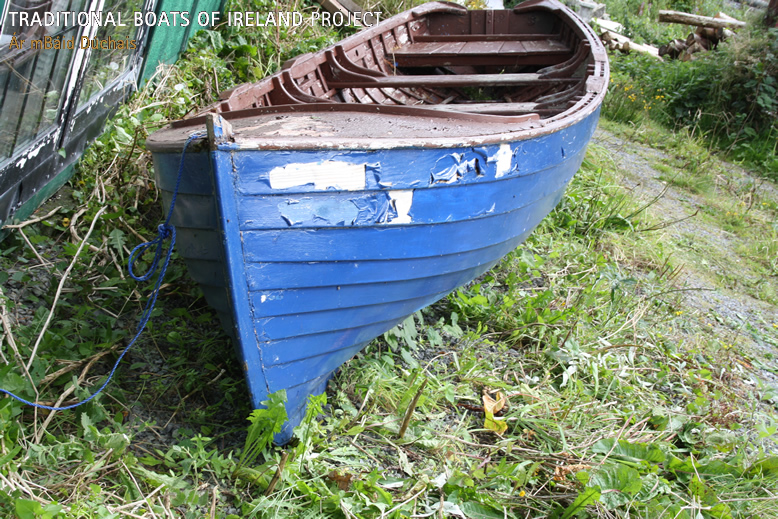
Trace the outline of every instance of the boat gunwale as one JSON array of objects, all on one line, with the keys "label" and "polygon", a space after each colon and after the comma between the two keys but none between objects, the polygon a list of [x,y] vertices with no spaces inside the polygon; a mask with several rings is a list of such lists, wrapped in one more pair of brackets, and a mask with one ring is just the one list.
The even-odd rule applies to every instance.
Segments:
[{"label": "boat gunwale", "polygon": [[[398,115],[457,122],[469,122],[480,127],[467,137],[426,136],[421,138],[373,137],[348,138],[319,136],[304,138],[287,138],[238,135],[234,141],[220,144],[219,149],[271,150],[292,149],[339,149],[346,150],[367,149],[463,147],[474,144],[493,144],[526,140],[553,133],[571,126],[585,119],[599,108],[607,91],[609,72],[607,53],[593,30],[571,10],[555,0],[538,0],[518,5],[513,10],[518,12],[541,8],[554,12],[562,21],[581,38],[581,46],[588,43],[591,60],[581,81],[584,87],[582,96],[574,105],[547,119],[541,119],[534,113],[512,116],[468,113],[429,108],[424,105],[412,106],[326,102],[299,104],[286,104],[217,112],[227,121],[267,115],[302,114],[320,115],[330,112],[372,113],[381,117]],[[148,149],[156,152],[180,150],[184,141],[193,132],[181,132],[187,128],[202,129],[207,115],[218,109],[234,93],[243,88],[253,88],[272,80],[298,63],[314,55],[309,53],[289,60],[279,72],[256,83],[239,86],[221,94],[219,102],[208,107],[212,110],[191,118],[177,121],[150,136],[147,141]],[[466,8],[446,2],[433,2],[396,16],[400,24],[431,12],[440,12],[441,8],[466,13]],[[341,46],[355,40],[365,40],[387,31],[380,24],[341,40],[336,45]],[[517,125],[515,129],[490,132],[485,128],[488,124]],[[177,130],[179,135],[170,139],[163,137]]]},{"label": "boat gunwale", "polygon": [[[269,137],[260,135],[249,137],[239,136],[231,141],[218,144],[217,148],[224,151],[251,150],[271,151],[276,150],[359,150],[374,151],[388,149],[441,148],[463,148],[475,145],[497,144],[522,141],[549,135],[582,122],[598,110],[601,104],[596,99],[604,96],[596,94],[584,96],[574,107],[578,112],[567,117],[558,119],[549,124],[547,120],[538,120],[509,131],[489,133],[475,133],[466,137],[451,137],[437,136],[405,138],[396,137],[352,138],[319,136],[303,138],[289,138]],[[262,114],[271,114],[319,115],[328,111],[336,112],[373,112],[382,117],[380,105],[354,105],[321,103],[306,105],[287,105],[257,109],[250,109],[246,111],[263,110]],[[198,121],[184,127],[193,129],[177,138],[168,140],[161,140],[158,132],[149,137],[146,144],[149,151],[179,153],[188,136],[203,129],[205,124],[199,124],[199,118],[189,121]],[[438,111],[429,110],[424,113],[407,113],[411,116],[457,121]],[[412,107],[392,107],[412,109]],[[241,118],[235,117],[228,120]]]}]

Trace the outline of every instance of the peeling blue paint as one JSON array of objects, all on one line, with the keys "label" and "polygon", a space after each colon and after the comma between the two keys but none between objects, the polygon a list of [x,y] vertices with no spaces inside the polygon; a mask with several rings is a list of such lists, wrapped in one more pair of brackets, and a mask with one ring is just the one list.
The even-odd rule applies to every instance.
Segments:
[{"label": "peeling blue paint", "polygon": [[259,303],[261,304],[272,301],[280,301],[284,299],[284,291],[280,290],[276,291],[263,291],[256,293],[259,298]]},{"label": "peeling blue paint", "polygon": [[397,216],[396,210],[391,206],[391,199],[386,191],[381,191],[370,196],[360,197],[352,200],[358,209],[359,213],[356,220],[358,224],[370,224],[386,222],[389,218],[393,218]]},{"label": "peeling blue paint", "polygon": [[[280,438],[288,438],[291,426],[300,421],[308,393],[321,391],[331,373],[372,338],[385,332],[406,316],[443,296],[447,292],[484,272],[510,250],[516,247],[554,206],[583,159],[586,143],[599,114],[594,115],[560,132],[525,141],[445,148],[424,148],[293,151],[249,149],[236,152],[220,148],[211,153],[211,161],[192,162],[186,176],[206,177],[186,184],[198,193],[180,195],[193,199],[175,210],[206,206],[197,197],[205,197],[215,183],[219,192],[218,229],[205,228],[207,222],[174,213],[182,251],[207,296],[238,341],[249,371],[247,376],[255,406],[270,391],[287,388],[289,423]],[[364,187],[344,190],[316,189],[316,183],[270,189],[270,171],[291,164],[306,164],[327,161],[363,166]],[[155,163],[161,189],[174,186],[176,161],[155,153]],[[207,258],[199,248],[207,239],[214,251]],[[197,222],[202,228],[185,229],[187,221]],[[559,161],[559,150],[564,148],[565,160]],[[216,250],[224,241],[229,249]]]},{"label": "peeling blue paint", "polygon": [[290,227],[306,225],[330,225],[341,226],[354,224],[359,215],[358,205],[352,200],[341,200],[330,198],[322,200],[316,200],[312,198],[302,198],[304,199],[285,200],[278,204],[278,209],[281,216]]},{"label": "peeling blue paint", "polygon": [[381,165],[381,162],[371,163],[365,164],[366,178],[367,189],[377,189],[392,188],[392,182],[383,182],[381,176]]},{"label": "peeling blue paint", "polygon": [[442,183],[451,183],[465,177],[467,173],[477,171],[477,158],[466,158],[467,153],[458,153],[454,152],[446,155],[437,160],[431,172],[431,184]]}]

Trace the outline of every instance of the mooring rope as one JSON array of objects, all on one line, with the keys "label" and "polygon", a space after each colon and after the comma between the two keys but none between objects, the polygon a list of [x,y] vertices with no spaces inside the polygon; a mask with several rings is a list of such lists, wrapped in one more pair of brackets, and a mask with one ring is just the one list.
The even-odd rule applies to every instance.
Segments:
[{"label": "mooring rope", "polygon": [[[175,227],[170,223],[175,205],[184,169],[184,161],[188,147],[194,140],[204,137],[204,133],[196,132],[189,136],[183,149],[176,182],[167,216],[163,224],[158,225],[158,235],[153,240],[138,245],[131,251],[127,266],[130,276],[137,281],[148,281],[158,268],[159,262],[163,255],[163,245],[165,240],[170,238],[170,243],[157,279],[151,294],[145,306],[135,335],[119,356],[105,381],[93,394],[81,401],[70,405],[58,407],[31,402],[7,390],[0,388],[0,392],[30,406],[55,411],[61,411],[71,409],[88,403],[104,390],[111,380],[123,358],[140,337],[150,319],[175,246],[176,236]],[[136,275],[133,268],[134,262],[146,252],[150,247],[156,247],[154,258],[147,272],[141,275]]]}]

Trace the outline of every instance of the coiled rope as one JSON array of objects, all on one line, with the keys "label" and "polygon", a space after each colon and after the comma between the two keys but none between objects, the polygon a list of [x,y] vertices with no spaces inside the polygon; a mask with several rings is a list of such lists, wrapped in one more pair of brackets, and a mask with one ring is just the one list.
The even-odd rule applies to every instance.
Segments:
[{"label": "coiled rope", "polygon": [[[81,401],[70,405],[58,407],[31,402],[7,390],[0,388],[0,393],[5,394],[27,405],[53,411],[62,411],[78,407],[91,401],[104,390],[111,380],[123,358],[140,337],[150,319],[175,246],[176,236],[175,227],[170,223],[175,205],[184,169],[184,160],[188,148],[193,141],[206,135],[200,132],[196,132],[189,136],[183,149],[175,186],[167,216],[163,224],[158,225],[158,234],[153,240],[140,244],[133,249],[130,254],[127,267],[130,275],[134,280],[141,282],[150,280],[158,268],[163,255],[165,240],[170,239],[170,244],[164,257],[163,263],[153,289],[145,306],[135,335],[118,357],[106,380],[93,394]],[[146,273],[141,275],[136,275],[134,271],[134,262],[152,247],[156,248],[154,258]]]}]

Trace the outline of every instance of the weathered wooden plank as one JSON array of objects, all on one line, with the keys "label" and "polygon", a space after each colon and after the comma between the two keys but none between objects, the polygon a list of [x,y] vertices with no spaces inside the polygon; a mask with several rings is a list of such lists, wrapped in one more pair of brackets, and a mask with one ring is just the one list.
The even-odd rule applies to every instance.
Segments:
[{"label": "weathered wooden plank", "polygon": [[735,19],[715,18],[696,15],[677,11],[665,10],[660,10],[658,20],[665,23],[677,23],[695,26],[716,28],[723,27],[738,28],[745,27],[747,23]]},{"label": "weathered wooden plank", "polygon": [[344,81],[331,81],[330,86],[334,88],[372,88],[395,87],[463,87],[471,86],[475,87],[496,86],[572,83],[579,82],[579,78],[548,78],[540,74],[528,73],[517,73],[513,74],[470,74],[448,75],[417,75],[399,76],[352,78]]},{"label": "weathered wooden plank", "polygon": [[549,34],[444,34],[422,34],[413,36],[415,42],[458,42],[481,41],[528,41],[549,39]]},{"label": "weathered wooden plank", "polygon": [[542,113],[543,111],[537,103],[525,102],[527,103],[473,103],[451,104],[425,105],[424,108],[433,110],[448,111],[452,110],[467,113],[477,113],[503,115],[513,115],[537,113]]},{"label": "weathered wooden plank", "polygon": [[502,41],[498,40],[482,41],[420,42],[404,46],[391,53],[395,64],[400,67],[424,67],[465,65],[500,66],[539,65],[546,66],[559,64],[570,56],[571,50],[560,41],[551,39],[536,41]]}]

